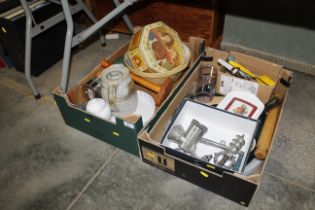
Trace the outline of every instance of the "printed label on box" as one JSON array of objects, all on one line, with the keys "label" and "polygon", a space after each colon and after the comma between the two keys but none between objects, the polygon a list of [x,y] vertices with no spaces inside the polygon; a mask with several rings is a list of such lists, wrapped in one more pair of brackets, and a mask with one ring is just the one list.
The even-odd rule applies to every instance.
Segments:
[{"label": "printed label on box", "polygon": [[220,84],[220,93],[222,94],[226,94],[232,91],[237,90],[241,90],[248,91],[256,95],[257,95],[259,85],[257,84],[259,83],[244,80],[233,77],[225,76],[226,75],[221,75]]},{"label": "printed label on box", "polygon": [[127,127],[134,129],[134,125],[131,123],[124,121],[123,124]]}]

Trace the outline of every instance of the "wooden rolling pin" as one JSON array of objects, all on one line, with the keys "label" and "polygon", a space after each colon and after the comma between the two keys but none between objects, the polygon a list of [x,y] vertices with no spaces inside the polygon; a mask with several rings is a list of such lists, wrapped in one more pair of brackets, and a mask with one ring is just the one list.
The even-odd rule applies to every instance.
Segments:
[{"label": "wooden rolling pin", "polygon": [[160,86],[153,83],[149,81],[130,72],[130,75],[131,77],[134,81],[135,82],[155,92],[156,93],[160,92],[161,88]]},{"label": "wooden rolling pin", "polygon": [[270,109],[268,113],[265,121],[259,138],[257,143],[255,153],[255,157],[258,159],[263,160],[266,158],[275,129],[277,121],[281,108],[281,107],[282,106],[278,105]]}]

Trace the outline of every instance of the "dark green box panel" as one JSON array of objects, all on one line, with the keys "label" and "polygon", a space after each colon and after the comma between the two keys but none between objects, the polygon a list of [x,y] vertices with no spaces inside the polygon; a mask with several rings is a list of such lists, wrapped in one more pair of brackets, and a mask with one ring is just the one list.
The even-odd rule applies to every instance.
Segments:
[{"label": "dark green box panel", "polygon": [[133,129],[124,125],[124,121],[120,119],[116,118],[116,124],[111,123],[94,116],[79,109],[73,107],[69,105],[63,95],[61,95],[54,93],[54,97],[57,104],[65,122],[68,125],[92,136],[132,154],[139,156],[139,153],[137,139],[137,135],[142,128],[143,127],[141,119],[138,120]]}]

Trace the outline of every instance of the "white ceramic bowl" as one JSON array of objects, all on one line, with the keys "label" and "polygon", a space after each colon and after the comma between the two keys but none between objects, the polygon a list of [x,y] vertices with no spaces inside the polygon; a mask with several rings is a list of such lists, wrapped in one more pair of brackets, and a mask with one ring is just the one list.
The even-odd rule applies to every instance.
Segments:
[{"label": "white ceramic bowl", "polygon": [[111,111],[109,106],[103,99],[99,98],[96,98],[92,99],[87,103],[86,110],[88,112],[103,119],[110,120],[111,118]]}]

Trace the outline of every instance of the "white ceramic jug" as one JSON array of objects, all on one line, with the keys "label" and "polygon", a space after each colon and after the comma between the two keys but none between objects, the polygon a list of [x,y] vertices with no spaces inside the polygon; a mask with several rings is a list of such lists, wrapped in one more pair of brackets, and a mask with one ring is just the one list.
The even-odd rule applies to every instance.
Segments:
[{"label": "white ceramic jug", "polygon": [[102,71],[102,82],[101,93],[102,97],[109,105],[113,115],[120,116],[124,116],[132,114],[136,110],[138,101],[135,85],[129,74],[129,70],[125,66],[121,64],[114,64]]}]

